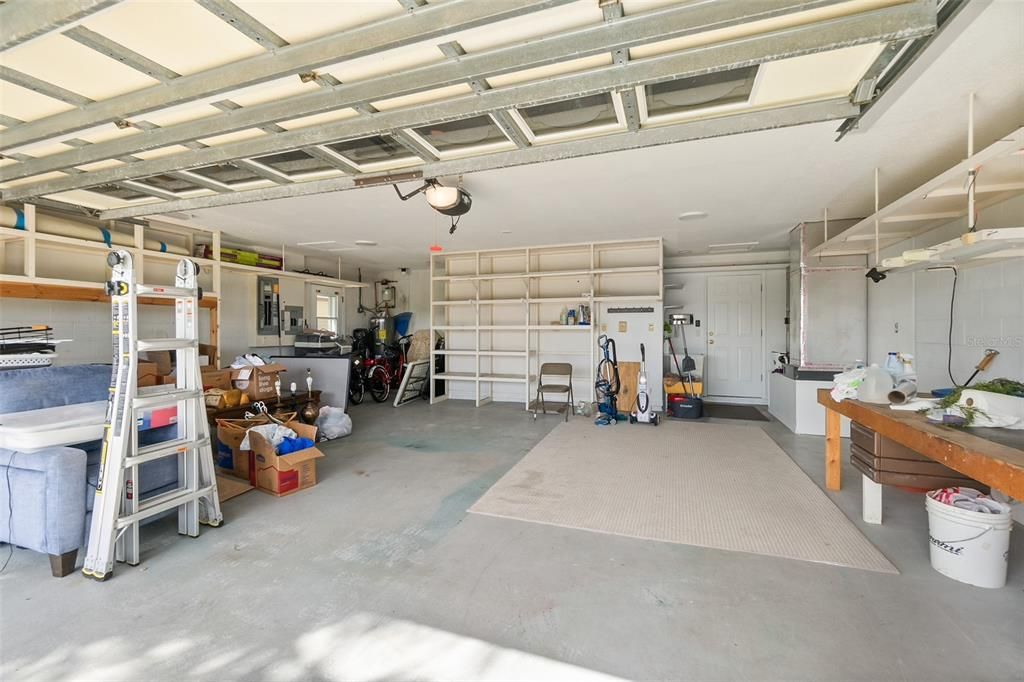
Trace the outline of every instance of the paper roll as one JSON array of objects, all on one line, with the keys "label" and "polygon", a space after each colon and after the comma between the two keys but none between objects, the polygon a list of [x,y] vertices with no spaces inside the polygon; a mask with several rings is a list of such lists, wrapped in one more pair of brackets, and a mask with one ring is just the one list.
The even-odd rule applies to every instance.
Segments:
[{"label": "paper roll", "polygon": [[975,408],[984,414],[977,414],[971,426],[1003,427],[1011,429],[1024,429],[1024,398],[970,389],[966,389],[961,392],[957,405]]},{"label": "paper roll", "polygon": [[916,397],[917,391],[916,383],[909,381],[900,381],[888,395],[890,404],[899,405],[905,404]]}]

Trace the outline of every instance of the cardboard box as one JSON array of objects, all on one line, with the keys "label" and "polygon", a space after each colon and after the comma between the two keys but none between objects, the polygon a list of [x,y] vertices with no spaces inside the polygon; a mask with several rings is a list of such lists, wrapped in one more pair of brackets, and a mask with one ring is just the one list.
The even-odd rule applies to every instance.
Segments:
[{"label": "cardboard box", "polygon": [[270,423],[269,417],[260,417],[253,419],[218,419],[216,432],[217,440],[217,446],[214,453],[215,465],[224,470],[255,485],[255,471],[251,466],[252,454],[251,450],[242,450],[241,445],[247,430],[253,426]]},{"label": "cardboard box", "polygon": [[200,343],[198,345],[198,351],[200,366],[203,368],[211,367],[215,368],[216,364],[216,354],[217,348],[215,345]]},{"label": "cardboard box", "polygon": [[210,367],[201,367],[201,378],[204,389],[218,389],[229,390],[232,388],[231,377],[232,371],[230,368],[224,369],[218,369]]},{"label": "cardboard box", "polygon": [[664,392],[668,394],[686,394],[692,391],[699,398],[703,392],[703,384],[701,379],[694,379],[692,382],[688,380],[684,382],[679,381],[673,377],[663,377]]},{"label": "cardboard box", "polygon": [[259,367],[248,367],[231,370],[231,376],[234,387],[243,391],[253,400],[261,400],[276,397],[275,384],[279,374],[287,369],[281,364],[267,364]]},{"label": "cardboard box", "polygon": [[174,356],[171,351],[146,351],[146,361],[156,364],[157,369],[156,374],[160,376],[170,375],[173,371],[173,366]]},{"label": "cardboard box", "polygon": [[157,367],[156,363],[144,361],[137,362],[137,385],[140,387],[155,386],[157,382]]},{"label": "cardboard box", "polygon": [[[254,462],[256,470],[256,487],[277,496],[284,496],[317,485],[316,460],[325,456],[317,448],[313,447],[282,456],[277,455],[272,445],[257,433],[252,433],[249,440],[254,452]],[[286,425],[300,436],[316,442],[317,427],[290,420]]]},{"label": "cardboard box", "polygon": [[206,407],[217,409],[235,408],[241,404],[242,392],[237,389],[209,389],[204,392],[204,401]]}]

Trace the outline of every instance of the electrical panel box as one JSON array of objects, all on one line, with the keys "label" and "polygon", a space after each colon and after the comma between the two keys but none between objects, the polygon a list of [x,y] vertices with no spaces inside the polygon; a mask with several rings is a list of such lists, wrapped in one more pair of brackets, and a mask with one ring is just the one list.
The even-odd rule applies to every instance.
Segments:
[{"label": "electrical panel box", "polygon": [[284,313],[282,327],[283,334],[288,335],[297,335],[301,333],[304,327],[304,308],[301,306],[286,306],[284,308]]},{"label": "electrical panel box", "polygon": [[381,290],[381,303],[388,308],[394,308],[396,300],[396,288],[393,286],[383,286]]},{"label": "electrical panel box", "polygon": [[280,319],[280,287],[278,278],[259,276],[257,280],[257,334],[266,336],[278,335],[281,330]]}]

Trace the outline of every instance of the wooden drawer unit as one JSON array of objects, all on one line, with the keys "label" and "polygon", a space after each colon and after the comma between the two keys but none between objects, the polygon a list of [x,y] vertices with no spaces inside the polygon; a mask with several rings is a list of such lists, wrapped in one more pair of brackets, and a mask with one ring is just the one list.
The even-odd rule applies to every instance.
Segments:
[{"label": "wooden drawer unit", "polygon": [[880,438],[874,431],[856,422],[851,422],[850,429],[850,434],[851,444],[858,447],[863,451],[873,456],[878,453],[879,449],[878,442]]},{"label": "wooden drawer unit", "polygon": [[969,486],[987,490],[987,488],[938,462],[885,437],[880,436],[872,430],[856,422],[851,422],[851,464],[862,473],[878,483],[928,489],[933,489],[950,486]]}]

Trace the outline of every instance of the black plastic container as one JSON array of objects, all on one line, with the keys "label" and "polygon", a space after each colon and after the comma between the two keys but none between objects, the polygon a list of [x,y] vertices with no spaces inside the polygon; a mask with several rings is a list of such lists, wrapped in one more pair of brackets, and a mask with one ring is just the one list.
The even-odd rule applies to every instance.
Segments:
[{"label": "black plastic container", "polygon": [[703,401],[699,398],[689,397],[679,394],[668,394],[668,413],[670,417],[681,419],[700,419],[703,415]]}]

